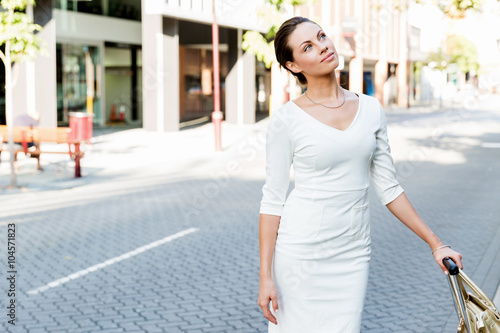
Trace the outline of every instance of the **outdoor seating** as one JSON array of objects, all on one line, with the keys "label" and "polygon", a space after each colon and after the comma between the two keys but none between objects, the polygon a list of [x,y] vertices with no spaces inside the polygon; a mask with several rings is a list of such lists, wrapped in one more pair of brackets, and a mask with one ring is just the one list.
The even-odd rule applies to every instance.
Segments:
[{"label": "outdoor seating", "polygon": [[[14,137],[15,147],[14,151],[15,157],[15,161],[17,161],[17,154],[22,152],[29,157],[37,159],[37,166],[38,170],[42,170],[40,162],[40,158],[41,154],[69,154],[70,158],[75,160],[75,178],[81,177],[80,159],[84,156],[84,152],[80,151],[80,147],[81,141],[73,140],[71,136],[71,129],[67,127],[47,128],[39,127],[35,128],[25,127],[14,127]],[[0,163],[1,161],[1,152],[5,151],[9,151],[8,142],[9,139],[7,125],[0,125]],[[65,143],[69,146],[67,151],[59,151],[47,149],[41,145],[43,143]],[[32,147],[27,147],[30,142],[34,143]]]}]

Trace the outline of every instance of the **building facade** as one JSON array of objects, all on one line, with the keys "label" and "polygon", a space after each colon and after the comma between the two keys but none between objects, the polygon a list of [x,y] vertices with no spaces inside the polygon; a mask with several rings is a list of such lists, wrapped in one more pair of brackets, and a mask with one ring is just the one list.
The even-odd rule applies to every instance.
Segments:
[{"label": "building facade", "polygon": [[[212,42],[213,0],[94,0],[88,3],[66,0],[38,0],[34,10],[34,21],[44,27],[39,35],[45,41],[49,57],[39,56],[34,63],[17,65],[18,81],[14,89],[15,116],[37,109],[41,114],[40,124],[47,127],[68,126],[70,112],[84,112],[93,113],[94,126],[133,126],[155,131],[177,131],[184,126],[209,121],[214,108],[212,79],[214,74]],[[415,70],[413,57],[423,57],[407,47],[418,50],[418,29],[408,24],[407,11],[392,10],[388,0],[375,3],[367,0],[318,0],[310,4],[289,8],[283,19],[296,15],[306,16],[320,24],[333,40],[342,60],[338,70],[339,82],[350,90],[376,96],[383,104],[394,103],[404,105],[415,96],[417,81],[411,78]],[[242,49],[243,34],[250,29],[264,33],[269,29],[258,14],[265,1],[221,0],[214,3],[219,32],[221,107],[225,121],[237,124],[251,124],[296,95],[302,90],[291,76],[274,64],[270,71],[252,54]],[[5,121],[0,113],[0,122]]]},{"label": "building facade", "polygon": [[45,127],[68,126],[70,112],[89,112],[94,114],[94,124],[98,126],[112,125],[110,118],[112,109],[116,109],[116,121],[121,110],[127,123],[139,126],[142,122],[142,92],[136,88],[142,82],[142,62],[141,7],[140,0],[115,1],[111,0],[98,0],[90,2],[79,2],[67,0],[38,0],[34,9],[34,21],[44,28],[39,34],[44,42],[49,56],[38,56],[33,64],[16,64],[18,77],[14,90],[15,115],[26,113],[34,109],[41,114],[40,125]]},{"label": "building facade", "polygon": [[321,25],[325,31],[332,39],[341,58],[341,64],[338,71],[340,85],[350,90],[375,96],[385,105],[391,103],[407,105],[409,96],[410,73],[412,68],[408,50],[410,27],[408,23],[408,11],[404,9],[394,10],[391,1],[342,0],[336,1],[320,0],[312,3],[296,7],[294,15],[305,16]]},{"label": "building facade", "polygon": [[[212,38],[213,4],[211,0],[186,1],[182,0],[143,0],[143,23],[142,27],[144,62],[148,67],[144,74],[143,96],[144,100],[144,128],[157,131],[177,131],[182,125],[209,120],[214,107],[212,79],[214,74]],[[254,55],[243,51],[241,44],[243,33],[248,30],[265,31],[257,14],[257,9],[264,1],[221,0],[216,2],[215,10],[219,31],[219,46],[221,97],[221,108],[226,122],[242,124],[254,123],[258,114],[266,114],[268,110],[268,101],[270,93],[270,73],[262,64],[257,62]]]}]

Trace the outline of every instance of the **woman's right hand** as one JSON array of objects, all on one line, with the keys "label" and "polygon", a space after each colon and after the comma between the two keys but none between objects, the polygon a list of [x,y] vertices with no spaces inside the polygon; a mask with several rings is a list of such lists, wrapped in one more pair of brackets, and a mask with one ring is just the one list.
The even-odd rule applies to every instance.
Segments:
[{"label": "woman's right hand", "polygon": [[269,308],[269,303],[271,300],[274,312],[278,312],[277,291],[274,283],[271,278],[261,278],[260,281],[259,295],[258,300],[258,304],[261,309],[265,318],[276,325],[277,325],[277,320],[275,316],[271,312]]}]

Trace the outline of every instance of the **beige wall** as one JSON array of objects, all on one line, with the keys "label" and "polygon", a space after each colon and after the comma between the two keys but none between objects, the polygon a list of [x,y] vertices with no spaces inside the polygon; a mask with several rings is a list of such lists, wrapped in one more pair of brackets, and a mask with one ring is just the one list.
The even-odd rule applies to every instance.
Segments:
[{"label": "beige wall", "polygon": [[[342,35],[342,27],[345,21],[357,19],[357,43],[362,57],[373,60],[377,60],[381,56],[387,56],[393,62],[398,62],[400,55],[400,45],[401,37],[400,33],[401,15],[397,10],[392,9],[390,1],[384,0],[380,3],[380,7],[375,6],[375,2],[364,0],[338,0],[330,2],[327,6],[325,1],[317,1],[313,4],[297,6],[295,10],[295,15],[304,16],[316,21],[320,24],[324,24],[323,28],[331,32],[329,37],[336,41],[336,47],[340,54],[346,56],[351,56],[349,44]],[[323,12],[322,6],[331,13],[327,22],[324,22],[327,15]],[[384,39],[388,42],[380,43],[380,39]]]},{"label": "beige wall", "polygon": [[[407,73],[406,66],[406,18],[405,13],[394,9],[391,0],[382,0],[376,3],[368,0],[337,0],[333,1],[321,0],[309,5],[296,6],[295,15],[307,17],[318,22],[334,41],[338,53],[346,59],[346,69],[348,68],[350,75],[350,82],[349,89],[360,92],[363,86],[363,71],[374,71],[375,94],[382,103],[382,88],[387,76],[387,63],[399,64],[398,71],[400,93],[399,104],[405,104],[405,85]],[[356,32],[355,36],[346,38],[346,33],[352,30]],[[377,61],[376,71],[373,65]],[[324,9],[330,13],[329,18]]]}]

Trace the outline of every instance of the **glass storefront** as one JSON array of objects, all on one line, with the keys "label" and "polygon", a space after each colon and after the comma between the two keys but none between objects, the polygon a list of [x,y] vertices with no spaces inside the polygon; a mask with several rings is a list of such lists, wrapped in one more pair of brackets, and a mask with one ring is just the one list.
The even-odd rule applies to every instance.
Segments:
[{"label": "glass storefront", "polygon": [[54,8],[71,11],[114,17],[139,21],[141,20],[141,0],[101,0],[83,1],[61,0],[54,0]]},{"label": "glass storefront", "polygon": [[265,67],[264,62],[256,61],[256,93],[257,98],[256,103],[256,114],[262,113],[267,115],[269,112],[269,97],[271,93],[271,71]]},{"label": "glass storefront", "polygon": [[142,125],[142,53],[140,45],[134,45],[111,43],[105,43],[104,58],[105,88],[104,89],[105,100],[104,115],[104,123],[109,126],[114,125],[133,125],[137,126]]},{"label": "glass storefront", "polygon": [[102,94],[101,75],[102,70],[101,51],[99,46],[75,44],[63,44],[59,43],[56,45],[57,81],[57,120],[58,126],[67,126],[69,123],[69,112],[81,112],[94,113],[94,123],[99,123],[101,118],[101,98]]},{"label": "glass storefront", "polygon": [[[180,74],[181,78],[180,87],[180,120],[181,122],[210,116],[214,108],[213,99],[213,69],[212,50],[208,49],[194,48],[181,46],[180,51]],[[225,111],[225,78],[227,75],[227,52],[220,52],[219,58],[220,60],[220,91],[221,111]]]}]

